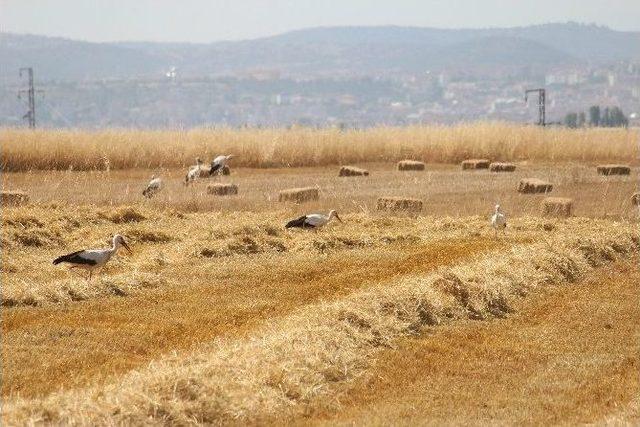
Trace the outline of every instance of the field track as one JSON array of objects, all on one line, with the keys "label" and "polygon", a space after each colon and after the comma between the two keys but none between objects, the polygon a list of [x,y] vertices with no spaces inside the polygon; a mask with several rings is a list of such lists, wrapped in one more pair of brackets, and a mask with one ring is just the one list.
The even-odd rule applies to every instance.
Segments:
[{"label": "field track", "polygon": [[516,424],[543,425],[640,422],[640,355],[638,351],[640,340],[640,260],[636,257],[600,270],[574,286],[554,288],[519,303],[513,317],[488,323],[469,321],[438,328],[420,337],[403,339],[396,349],[386,351],[377,364],[375,374],[359,381],[357,386],[340,396],[341,411],[319,410],[298,419],[302,424],[313,422],[324,425],[385,425],[391,420],[400,425],[433,424]]}]

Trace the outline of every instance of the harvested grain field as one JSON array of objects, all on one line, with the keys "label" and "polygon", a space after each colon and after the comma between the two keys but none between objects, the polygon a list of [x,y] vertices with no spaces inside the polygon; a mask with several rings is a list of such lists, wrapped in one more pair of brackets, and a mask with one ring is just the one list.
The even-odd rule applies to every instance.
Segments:
[{"label": "harvested grain field", "polygon": [[[372,174],[365,179],[346,179],[338,177],[333,167],[320,167],[269,169],[234,168],[232,177],[215,177],[215,183],[236,184],[242,197],[220,198],[207,196],[207,184],[214,184],[211,179],[202,180],[188,187],[184,187],[184,169],[174,169],[95,171],[34,171],[27,173],[2,173],[2,186],[7,189],[21,189],[28,194],[32,202],[83,205],[109,206],[136,205],[162,210],[171,209],[186,212],[259,212],[285,209],[291,216],[303,209],[311,211],[331,207],[341,212],[375,212],[378,197],[389,196],[421,199],[424,203],[422,214],[438,216],[464,216],[491,213],[497,200],[512,215],[527,215],[538,214],[544,194],[522,196],[515,191],[521,179],[535,176],[553,183],[553,196],[573,198],[576,202],[574,215],[591,217],[636,218],[636,212],[629,200],[638,189],[639,167],[633,166],[631,176],[599,176],[593,166],[573,163],[536,163],[522,162],[515,173],[497,174],[484,170],[464,174],[456,164],[429,164],[426,171],[408,174],[397,171],[396,164],[386,163],[362,164]],[[300,206],[277,205],[280,191],[309,186],[319,195],[319,201],[307,200]],[[141,194],[152,174],[163,177],[165,188],[151,200],[142,200]]]},{"label": "harvested grain field", "polygon": [[[599,176],[594,164],[619,160],[614,156],[594,157],[592,163],[513,160],[518,167],[510,174],[495,174],[486,169],[467,172],[453,156],[450,163],[428,163],[420,173],[398,172],[396,161],[368,162],[356,157],[358,166],[371,172],[366,178],[346,179],[335,172],[351,158],[324,165],[301,167],[232,167],[232,176],[216,176],[184,186],[184,169],[174,165],[128,169],[125,161],[115,169],[3,172],[2,191],[23,191],[29,198],[24,204],[2,206],[2,338],[2,416],[4,424],[66,424],[313,423],[376,424],[455,423],[564,423],[635,422],[638,384],[630,374],[640,363],[631,343],[637,342],[639,257],[638,208],[629,200],[638,189],[638,165],[631,165],[630,175]],[[89,284],[81,274],[50,263],[57,256],[81,249],[105,246],[115,232],[125,236],[134,253],[119,252]],[[530,176],[553,182],[553,196],[574,199],[570,217],[542,215],[543,194],[520,195],[517,183]],[[336,209],[344,222],[332,222],[318,231],[285,230],[284,224],[299,215]],[[421,200],[421,211],[413,217],[376,209],[379,197]],[[498,201],[507,215],[507,232],[496,239],[488,219]],[[319,196],[279,202],[282,190],[310,188]],[[163,178],[163,189],[150,200],[141,195],[152,173]],[[239,188],[233,197],[213,197],[207,188],[229,188]]]},{"label": "harvested grain field", "polygon": [[637,327],[640,322],[640,289],[640,259],[635,257],[601,270],[571,287],[555,287],[533,297],[519,302],[513,308],[516,313],[507,319],[482,323],[468,321],[429,330],[424,335],[402,339],[394,350],[384,350],[377,363],[375,374],[358,379],[355,386],[340,395],[340,410],[336,410],[335,402],[325,402],[312,412],[292,418],[327,425],[380,425],[394,419],[398,424],[415,425],[428,420],[435,424],[533,424],[537,425],[580,424],[637,424],[640,420],[640,378],[638,374],[640,359],[637,344],[640,337]]}]

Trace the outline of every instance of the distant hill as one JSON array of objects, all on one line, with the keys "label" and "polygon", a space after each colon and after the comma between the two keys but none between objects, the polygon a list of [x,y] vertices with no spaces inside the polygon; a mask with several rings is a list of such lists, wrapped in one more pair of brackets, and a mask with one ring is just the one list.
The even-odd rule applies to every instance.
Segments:
[{"label": "distant hill", "polygon": [[528,67],[539,72],[561,65],[599,63],[626,60],[640,60],[640,32],[623,32],[597,26],[568,23],[501,29],[469,29],[455,30],[407,27],[333,27],[299,30],[271,37],[242,41],[205,44],[136,42],[92,43],[31,35],[0,33],[0,82],[14,82],[17,78],[17,69],[24,66],[34,66],[39,80],[85,80],[131,78],[159,78],[174,65],[181,76],[190,77],[249,73],[258,70],[272,70],[286,76],[382,76],[391,74],[460,69],[488,73]]},{"label": "distant hill", "polygon": [[19,67],[31,66],[35,68],[37,77],[41,80],[88,80],[108,78],[121,78],[153,75],[163,68],[168,60],[165,56],[145,52],[112,44],[90,43],[65,39],[28,35],[21,35],[2,33],[0,37],[0,55],[2,62],[0,69],[0,79],[9,81],[17,79]]}]

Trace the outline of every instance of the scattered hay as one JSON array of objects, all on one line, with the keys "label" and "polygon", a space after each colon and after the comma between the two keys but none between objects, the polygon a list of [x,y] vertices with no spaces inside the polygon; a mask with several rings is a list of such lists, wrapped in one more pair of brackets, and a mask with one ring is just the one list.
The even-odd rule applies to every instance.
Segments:
[{"label": "scattered hay", "polygon": [[632,196],[631,201],[633,205],[640,206],[640,193],[634,193]]},{"label": "scattered hay", "polygon": [[234,195],[238,195],[238,186],[235,184],[217,183],[207,185],[207,193],[209,194],[221,196]]},{"label": "scattered hay", "polygon": [[27,193],[22,191],[2,191],[1,194],[1,199],[0,199],[2,206],[9,206],[7,205],[16,206],[23,205],[28,203],[29,197]]},{"label": "scattered hay", "polygon": [[[94,293],[100,292],[100,295],[106,295],[127,296],[140,289],[151,289],[160,287],[167,284],[166,278],[159,274],[139,272],[132,273],[125,273],[117,275],[100,277],[100,286],[102,289],[93,290]],[[88,295],[87,298],[95,297],[93,295]]]},{"label": "scattered hay", "polygon": [[490,165],[490,161],[486,159],[468,159],[463,161],[462,160],[461,166],[463,170],[488,169]]},{"label": "scattered hay", "polygon": [[59,232],[43,228],[36,228],[32,229],[16,230],[13,235],[13,241],[22,246],[29,247],[50,247],[59,245],[63,243],[63,240]]},{"label": "scattered hay", "polygon": [[395,211],[393,212],[402,211],[416,213],[422,211],[423,202],[418,199],[395,197],[380,197],[377,201],[377,210],[382,211]]},{"label": "scattered hay", "polygon": [[146,218],[145,216],[134,208],[129,206],[125,206],[117,209],[113,212],[105,215],[110,221],[117,224],[135,222],[139,222],[145,220]]},{"label": "scattered hay", "polygon": [[514,172],[516,168],[516,165],[512,163],[498,162],[494,162],[489,165],[489,170],[492,172]]},{"label": "scattered hay", "polygon": [[269,252],[286,252],[289,250],[281,239],[274,238],[260,239],[248,236],[244,236],[239,238],[228,241],[215,247],[208,247],[202,248],[199,252],[199,257],[210,258],[222,258],[237,255],[251,255]]},{"label": "scattered hay", "polygon": [[598,174],[607,176],[612,175],[630,175],[630,167],[626,165],[614,164],[607,164],[603,165],[598,165],[596,169]]},{"label": "scattered hay", "polygon": [[102,274],[91,283],[80,277],[71,277],[46,283],[31,285],[24,283],[13,283],[6,286],[3,293],[0,297],[0,306],[6,307],[27,306],[41,306],[81,301],[114,295],[119,296],[129,295],[141,289],[150,288],[156,288],[166,284],[167,280],[160,274],[141,272],[135,272],[111,276]]},{"label": "scattered hay", "polygon": [[288,189],[280,191],[279,196],[279,201],[282,202],[289,201],[297,203],[300,203],[313,200],[319,200],[319,192],[318,188],[308,187],[306,188],[298,188]]},{"label": "scattered hay", "polygon": [[364,169],[352,166],[342,166],[340,169],[339,173],[339,177],[343,177],[364,176],[369,176],[369,171]]},{"label": "scattered hay", "polygon": [[546,197],[542,202],[542,211],[543,215],[568,217],[571,216],[573,203],[573,199],[569,198],[553,197]]},{"label": "scattered hay", "polygon": [[144,243],[166,243],[172,241],[173,237],[161,231],[155,230],[132,229],[126,232],[126,237],[132,238],[135,242]]},{"label": "scattered hay", "polygon": [[399,171],[421,171],[425,170],[426,166],[425,163],[419,161],[409,160],[405,160],[398,162],[397,166]]},{"label": "scattered hay", "polygon": [[[0,272],[5,273],[15,273],[19,271],[19,266],[10,261],[6,260],[2,260],[2,262],[0,262]],[[3,243],[3,248],[7,248],[6,247]]]},{"label": "scattered hay", "polygon": [[573,237],[558,236],[556,240],[521,245],[428,274],[409,277],[356,291],[342,298],[305,306],[290,315],[279,317],[237,339],[219,341],[180,357],[173,355],[157,359],[150,366],[137,369],[108,384],[54,392],[44,399],[10,398],[3,406],[3,420],[9,425],[43,423],[58,425],[141,424],[190,424],[194,420],[211,424],[256,424],[267,417],[280,415],[291,408],[310,409],[317,399],[350,389],[354,381],[375,369],[374,362],[381,349],[392,347],[397,340],[428,327],[457,320],[502,318],[511,311],[511,305],[525,295],[553,285],[572,283],[588,274],[595,267],[638,252],[640,248],[635,230],[630,227],[623,230],[612,228],[611,234],[594,231]]},{"label": "scattered hay", "polygon": [[520,180],[516,191],[525,194],[548,193],[552,191],[553,185],[545,181],[535,178],[527,178]]},{"label": "scattered hay", "polygon": [[32,228],[36,227],[40,228],[45,226],[45,223],[39,218],[33,215],[27,214],[21,214],[23,215],[18,215],[7,218],[8,217],[4,217],[2,222],[4,226],[10,226],[19,227],[23,229]]}]

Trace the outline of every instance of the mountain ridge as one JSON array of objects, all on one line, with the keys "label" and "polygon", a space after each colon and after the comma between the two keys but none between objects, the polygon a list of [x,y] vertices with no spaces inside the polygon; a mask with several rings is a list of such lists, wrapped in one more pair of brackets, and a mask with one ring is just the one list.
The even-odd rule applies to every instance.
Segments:
[{"label": "mountain ridge", "polygon": [[170,67],[177,67],[180,76],[192,77],[245,74],[260,70],[276,70],[282,75],[300,77],[357,75],[362,76],[387,76],[397,73],[413,73],[423,71],[455,71],[475,66],[480,70],[499,69],[507,72],[513,68],[529,67],[536,72],[545,72],[559,66],[634,60],[640,60],[640,32],[618,31],[601,26],[572,23],[554,23],[523,27],[472,29],[444,29],[424,27],[386,26],[352,26],[307,28],[255,39],[206,43],[126,41],[97,43],[54,37],[0,33],[0,57],[6,58],[0,70],[0,82],[16,82],[18,67],[33,66],[41,80],[83,80],[145,78],[161,78]]}]

